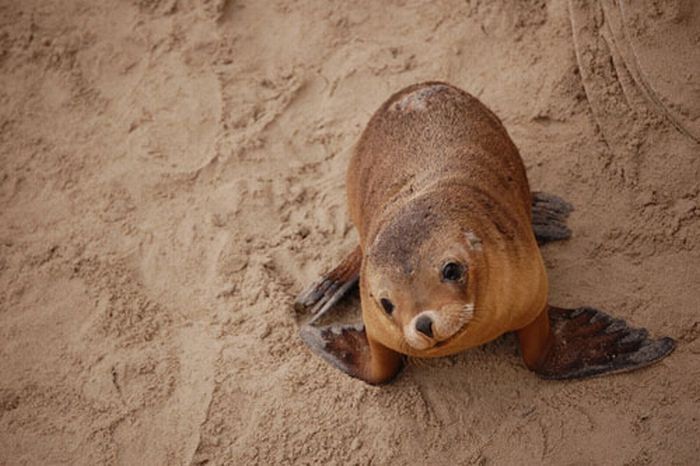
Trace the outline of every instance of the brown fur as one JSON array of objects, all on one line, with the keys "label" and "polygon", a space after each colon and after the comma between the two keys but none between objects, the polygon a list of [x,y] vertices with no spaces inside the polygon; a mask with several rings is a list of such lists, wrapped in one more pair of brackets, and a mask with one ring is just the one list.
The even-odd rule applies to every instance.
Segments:
[{"label": "brown fur", "polygon": [[[484,343],[506,332],[519,329],[529,324],[546,309],[547,281],[539,250],[531,226],[531,195],[523,164],[517,150],[498,118],[474,97],[445,83],[430,82],[411,86],[395,94],[374,114],[354,149],[347,177],[348,200],[351,217],[358,230],[363,257],[360,282],[363,317],[370,342],[407,354],[425,357],[445,355]],[[475,305],[474,318],[453,336],[426,350],[417,350],[406,343],[402,329],[418,313],[455,301],[472,301]],[[456,289],[445,286],[435,278],[439,270],[439,255],[451,250],[465,255],[469,271],[463,287]],[[390,293],[397,311],[389,317],[379,305],[379,293]],[[468,243],[467,232],[481,240],[477,248]]]}]

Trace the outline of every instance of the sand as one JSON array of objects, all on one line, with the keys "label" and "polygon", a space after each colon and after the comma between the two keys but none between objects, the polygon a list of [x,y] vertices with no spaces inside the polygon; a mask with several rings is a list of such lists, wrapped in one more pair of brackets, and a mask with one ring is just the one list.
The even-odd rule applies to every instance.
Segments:
[{"label": "sand", "polygon": [[[700,144],[700,8],[694,1],[514,1],[360,2],[188,0],[58,1],[0,0],[0,464],[694,464],[700,455]],[[373,388],[339,373],[309,352],[297,336],[298,320],[290,304],[300,290],[350,250],[357,240],[345,208],[344,177],[348,149],[380,102],[402,86],[430,79],[446,80],[476,95],[500,116],[524,157],[532,187],[558,194],[574,204],[572,239],[543,249],[551,280],[551,301],[561,306],[594,305],[678,342],[676,353],[656,366],[638,372],[584,381],[546,382],[524,369],[512,335],[451,358],[412,362],[393,385]]]}]

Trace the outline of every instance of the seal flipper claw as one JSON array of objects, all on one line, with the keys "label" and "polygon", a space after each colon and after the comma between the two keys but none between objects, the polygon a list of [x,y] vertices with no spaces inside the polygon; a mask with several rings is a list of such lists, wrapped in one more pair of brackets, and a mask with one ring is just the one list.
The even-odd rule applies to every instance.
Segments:
[{"label": "seal flipper claw", "polygon": [[339,265],[301,292],[296,299],[294,305],[295,310],[300,313],[311,313],[313,316],[309,323],[313,323],[323,315],[351,289],[358,283],[362,254],[361,248],[357,246],[343,260]]},{"label": "seal flipper claw", "polygon": [[403,366],[403,356],[369,339],[362,324],[354,325],[333,325],[322,327],[307,325],[302,326],[300,333],[301,338],[311,350],[333,366],[353,377],[360,379],[371,384],[380,384],[390,382],[400,371]]},{"label": "seal flipper claw", "polygon": [[538,244],[542,245],[552,241],[568,239],[571,235],[571,231],[566,224],[566,220],[573,209],[572,205],[561,198],[551,194],[540,192],[532,192],[532,225]]},{"label": "seal flipper claw", "polygon": [[[591,308],[581,308],[573,310],[550,307],[548,320],[549,330],[548,342],[542,346],[543,350],[536,360],[531,359],[528,366],[541,377],[547,379],[560,379],[583,378],[630,371],[650,365],[669,355],[675,349],[675,341],[668,337],[657,339],[649,339],[647,329],[630,327],[622,319],[616,319],[601,311]],[[524,356],[529,345],[527,331],[519,333]],[[542,325],[541,319],[537,320],[534,325]]]}]

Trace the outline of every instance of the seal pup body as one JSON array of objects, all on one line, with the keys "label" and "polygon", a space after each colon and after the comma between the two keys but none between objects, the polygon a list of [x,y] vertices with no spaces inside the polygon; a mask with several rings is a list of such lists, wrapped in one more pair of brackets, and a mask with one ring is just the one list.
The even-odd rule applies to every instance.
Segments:
[{"label": "seal pup body", "polygon": [[[348,170],[347,183],[349,211],[360,237],[360,247],[365,255],[360,274],[360,288],[363,318],[370,336],[393,350],[420,357],[443,356],[485,343],[508,331],[523,327],[534,320],[546,307],[547,285],[546,273],[531,225],[531,195],[522,161],[499,120],[476,99],[461,91],[441,83],[409,87],[386,102],[370,121],[355,149]],[[471,305],[471,315],[463,316],[458,327],[439,341],[444,344],[421,347],[412,322],[425,312],[433,311],[433,326],[440,317],[440,308],[451,304],[463,308]],[[453,284],[440,279],[440,268],[451,260],[464,268],[464,277]],[[391,316],[381,308],[381,299],[389,299],[395,307]]]},{"label": "seal pup body", "polygon": [[446,83],[432,82],[411,86],[393,95],[375,112],[354,148],[347,175],[348,208],[359,235],[359,246],[334,272],[300,296],[297,308],[308,307],[309,302],[322,301],[327,309],[358,279],[364,327],[343,326],[317,327],[309,325],[302,328],[301,337],[316,352],[341,370],[370,383],[382,383],[392,379],[403,365],[403,354],[418,357],[444,356],[486,343],[509,331],[517,331],[525,364],[544,377],[560,378],[581,377],[642,367],[665,356],[674,348],[672,339],[648,340],[645,334],[595,309],[569,311],[549,307],[546,272],[537,242],[568,238],[569,232],[563,223],[570,209],[562,200],[548,195],[532,196],[520,155],[499,119],[476,98]]}]

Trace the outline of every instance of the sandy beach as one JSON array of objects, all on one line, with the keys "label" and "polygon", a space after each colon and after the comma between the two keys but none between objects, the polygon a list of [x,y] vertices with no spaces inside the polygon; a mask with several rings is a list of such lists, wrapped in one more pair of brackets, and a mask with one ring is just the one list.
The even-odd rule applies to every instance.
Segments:
[{"label": "sandy beach", "polygon": [[[93,464],[329,464],[622,465],[697,464],[700,451],[700,12],[693,0],[650,1],[458,1],[324,2],[309,0],[121,0],[116,2],[0,0],[0,465]],[[637,372],[581,381],[542,381],[524,367],[512,335],[458,355],[432,360],[413,360],[394,383],[377,388],[343,375],[310,352],[299,339],[293,297],[356,245],[357,238],[346,209],[344,178],[351,146],[376,108],[404,85],[443,79],[477,96],[500,117],[524,159],[532,188],[557,194],[573,204],[571,240],[544,246],[553,304],[571,307],[590,304],[678,342],[676,352],[658,364]]]}]

